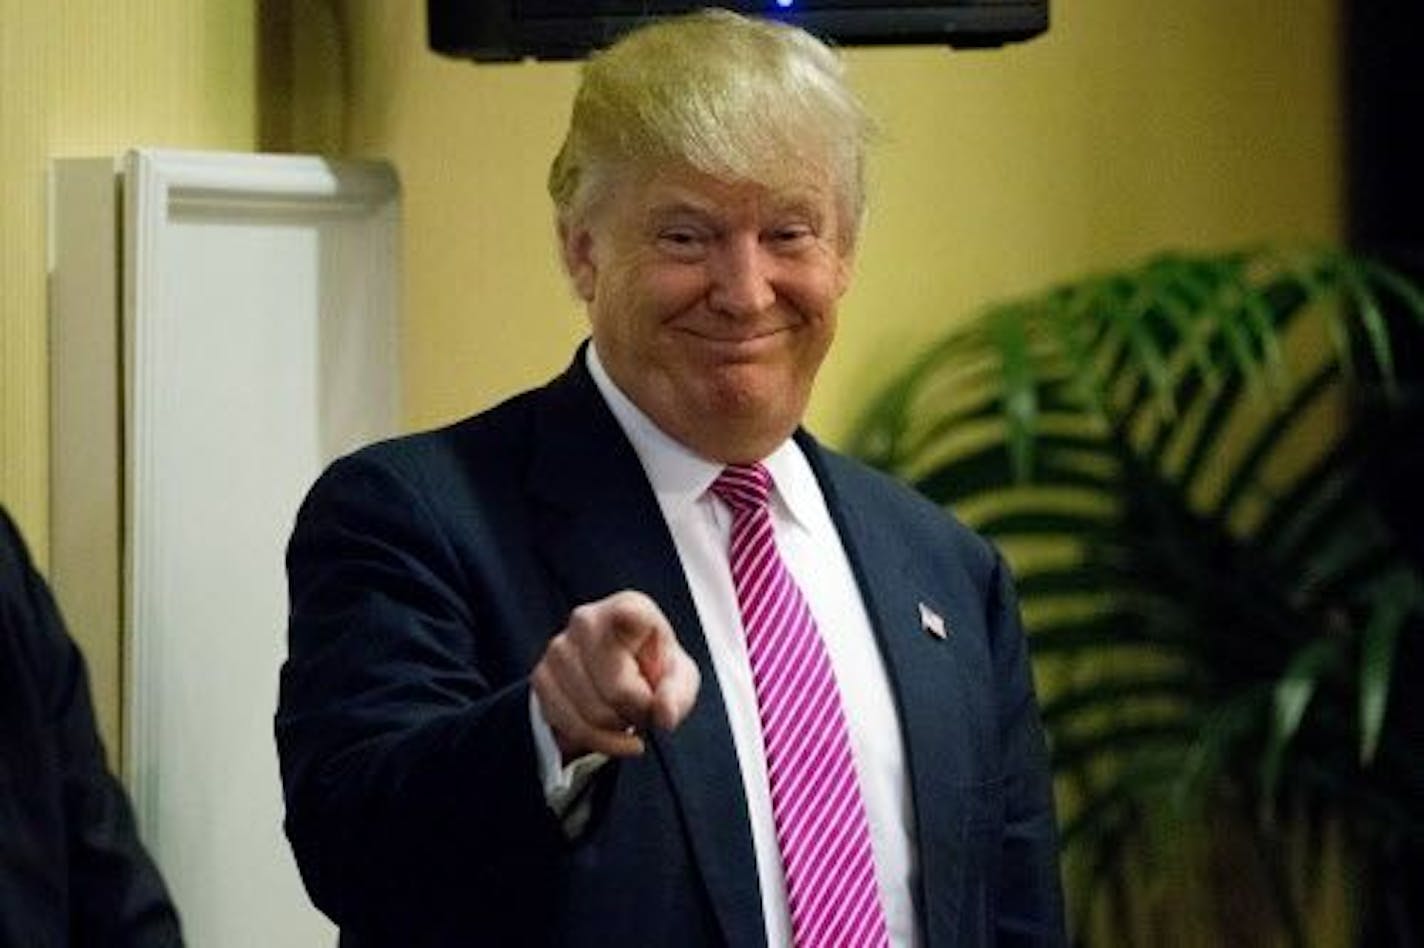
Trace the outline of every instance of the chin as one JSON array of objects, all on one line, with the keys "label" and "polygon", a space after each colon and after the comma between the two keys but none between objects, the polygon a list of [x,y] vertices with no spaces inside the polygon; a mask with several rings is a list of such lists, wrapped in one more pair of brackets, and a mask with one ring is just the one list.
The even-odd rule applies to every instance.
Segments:
[{"label": "chin", "polygon": [[789,399],[783,391],[772,393],[745,388],[721,389],[707,404],[707,415],[702,424],[721,429],[725,442],[738,446],[735,453],[744,454],[750,451],[756,456],[738,458],[737,460],[758,460],[790,436],[800,422],[804,408],[804,400]]},{"label": "chin", "polygon": [[788,400],[784,385],[777,384],[766,378],[764,371],[751,368],[733,367],[722,371],[705,387],[706,395],[705,402],[710,409],[720,416],[751,419],[777,417],[785,414]]}]

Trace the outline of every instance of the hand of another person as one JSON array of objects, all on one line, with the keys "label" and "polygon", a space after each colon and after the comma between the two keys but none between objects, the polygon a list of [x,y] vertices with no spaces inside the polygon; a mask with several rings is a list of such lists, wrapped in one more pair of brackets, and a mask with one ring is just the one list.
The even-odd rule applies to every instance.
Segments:
[{"label": "hand of another person", "polygon": [[551,640],[532,675],[532,683],[544,715],[552,729],[565,763],[587,753],[600,752],[617,758],[642,754],[645,742],[638,732],[652,726],[668,732],[676,728],[691,710],[701,684],[697,666],[679,644],[668,620],[654,601],[642,593],[629,590],[574,608],[564,629]]}]

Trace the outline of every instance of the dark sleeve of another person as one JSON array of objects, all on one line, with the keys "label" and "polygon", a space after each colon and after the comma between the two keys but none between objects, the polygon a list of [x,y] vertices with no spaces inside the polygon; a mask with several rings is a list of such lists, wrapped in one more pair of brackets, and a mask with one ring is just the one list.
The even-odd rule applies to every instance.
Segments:
[{"label": "dark sleeve of another person", "polygon": [[83,659],[65,628],[49,590],[35,569],[12,520],[0,509],[0,946],[70,945],[76,948],[165,948],[183,945],[179,920],[158,871],[139,840],[128,798],[108,767],[97,731]]}]

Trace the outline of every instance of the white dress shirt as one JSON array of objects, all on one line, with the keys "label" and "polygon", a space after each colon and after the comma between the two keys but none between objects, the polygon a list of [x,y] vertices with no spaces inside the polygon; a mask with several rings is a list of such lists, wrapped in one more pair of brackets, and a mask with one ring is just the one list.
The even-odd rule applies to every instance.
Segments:
[{"label": "white dress shirt", "polygon": [[[889,682],[855,578],[811,467],[795,442],[788,440],[763,461],[775,483],[770,505],[777,546],[807,600],[825,644],[838,683],[869,823],[877,880],[893,946],[913,946],[919,943],[911,895],[916,872],[913,817],[900,730]],[[699,457],[656,427],[611,381],[590,343],[586,362],[597,386],[638,455],[672,535],[704,633],[729,720],[749,812],[769,948],[790,948],[793,939],[783,873],[775,832],[757,702],[728,557],[731,514],[709,489],[723,466]],[[540,753],[546,798],[558,813],[603,762],[601,755],[590,755],[563,767],[553,736],[531,692],[531,719]],[[565,820],[566,829],[577,834],[587,813]]]}]

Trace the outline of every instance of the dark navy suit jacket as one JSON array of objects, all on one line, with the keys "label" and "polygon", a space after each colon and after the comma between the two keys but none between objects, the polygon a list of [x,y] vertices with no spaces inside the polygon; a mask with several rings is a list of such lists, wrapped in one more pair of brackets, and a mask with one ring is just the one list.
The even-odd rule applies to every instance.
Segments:
[{"label": "dark navy suit jacket", "polygon": [[160,875],[137,835],[128,797],[108,767],[94,717],[84,662],[10,517],[0,510],[0,948],[182,948],[179,921]]},{"label": "dark navy suit jacket", "polygon": [[[751,834],[730,729],[697,615],[672,541],[639,461],[584,368],[581,355],[567,372],[547,386],[450,427],[368,447],[331,465],[301,508],[288,551],[291,605],[289,657],[283,669],[276,727],[287,806],[286,828],[312,899],[340,925],[346,946],[597,945],[762,946],[764,934]],[[1050,780],[1026,651],[1007,568],[987,544],[901,484],[820,447],[802,432],[797,437],[817,476],[858,577],[894,690],[910,776],[919,871],[913,899],[928,947],[1061,943],[1064,935]],[[529,673],[574,606],[628,587],[644,591],[659,604],[704,676],[696,707],[675,733],[653,735],[648,754],[605,767],[596,781],[593,822],[575,843],[566,840],[543,799],[528,718]],[[924,630],[920,603],[945,617],[944,640]]]}]

